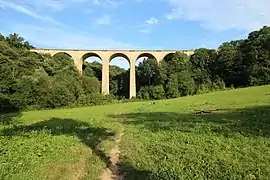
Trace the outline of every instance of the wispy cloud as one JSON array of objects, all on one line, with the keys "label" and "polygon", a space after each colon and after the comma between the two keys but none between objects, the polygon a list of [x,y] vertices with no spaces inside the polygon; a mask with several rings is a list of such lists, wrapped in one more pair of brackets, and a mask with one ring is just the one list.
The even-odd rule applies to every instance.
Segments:
[{"label": "wispy cloud", "polygon": [[112,20],[111,21],[111,16],[107,14],[105,15],[104,15],[101,17],[97,18],[94,22],[95,24],[102,25],[110,25]]},{"label": "wispy cloud", "polygon": [[73,31],[69,31],[54,27],[49,26],[41,27],[34,25],[30,25],[20,24],[12,27],[11,32],[17,32],[27,40],[33,44],[38,47],[55,48],[60,48],[83,49],[130,49],[135,47],[130,44],[124,43],[108,38],[94,36],[90,34],[79,32]]},{"label": "wispy cloud", "polygon": [[50,23],[61,26],[66,26],[53,18],[49,16],[43,15],[41,15],[21,5],[14,4],[9,2],[6,2],[2,0],[0,0],[0,6],[2,6],[6,8],[9,8],[21,13],[25,14],[34,18],[37,19],[49,22]]},{"label": "wispy cloud", "polygon": [[[13,25],[10,29],[10,33],[14,32],[18,33],[37,47],[58,48],[98,49],[129,49],[133,47],[133,46],[127,43],[123,43],[106,37],[95,36],[92,34],[81,32],[68,26],[63,24],[55,19],[51,17],[41,13],[37,13],[32,9],[30,10],[29,6],[25,5],[12,3],[0,0],[0,6],[6,8],[22,13],[36,19],[43,21],[42,27],[35,24],[18,24],[10,22]],[[96,21],[98,24],[107,25],[111,24],[111,18],[109,15],[105,15]],[[86,0],[78,0],[82,2]],[[76,1],[74,0],[67,0],[70,1]]]},{"label": "wispy cloud", "polygon": [[119,6],[122,2],[123,1],[115,0],[93,0],[93,2],[95,5],[99,5],[105,7],[115,8]]},{"label": "wispy cloud", "polygon": [[147,20],[146,21],[145,23],[149,25],[155,25],[159,24],[159,20],[156,18],[152,18],[154,17],[151,18]]},{"label": "wispy cloud", "polygon": [[170,13],[166,14],[166,18],[170,20],[178,19],[183,20],[195,21],[200,22],[202,27],[219,31],[233,29],[250,31],[259,28],[264,25],[270,24],[270,0],[218,0],[220,1],[212,0],[200,0],[202,1],[194,0],[168,0],[169,4],[172,8]]},{"label": "wispy cloud", "polygon": [[144,24],[140,26],[139,27],[140,30],[138,31],[143,34],[147,34],[151,33],[153,27],[151,26],[158,25],[159,23],[159,19],[152,17],[148,19],[144,22]]}]

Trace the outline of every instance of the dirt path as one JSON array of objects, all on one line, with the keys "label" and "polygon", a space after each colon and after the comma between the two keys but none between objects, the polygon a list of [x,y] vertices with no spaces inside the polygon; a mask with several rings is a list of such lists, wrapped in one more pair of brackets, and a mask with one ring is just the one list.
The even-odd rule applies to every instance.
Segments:
[{"label": "dirt path", "polygon": [[110,163],[110,168],[106,168],[102,174],[101,176],[101,180],[123,180],[123,176],[120,175],[119,167],[117,165],[118,161],[119,163],[120,153],[121,153],[120,150],[119,145],[121,141],[121,139],[124,133],[123,134],[123,130],[121,130],[121,131],[115,142],[115,146],[110,152],[110,159],[111,165]]}]

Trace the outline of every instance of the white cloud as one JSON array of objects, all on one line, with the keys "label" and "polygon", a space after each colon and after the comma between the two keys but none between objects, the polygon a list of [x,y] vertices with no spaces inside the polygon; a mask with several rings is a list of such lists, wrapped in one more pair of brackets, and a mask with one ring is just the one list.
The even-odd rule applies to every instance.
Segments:
[{"label": "white cloud", "polygon": [[156,18],[151,18],[147,20],[146,21],[145,23],[149,25],[155,25],[159,24],[159,20]]},{"label": "white cloud", "polygon": [[13,26],[10,32],[16,32],[18,33],[27,40],[39,48],[52,48],[75,49],[130,49],[133,47],[132,45],[113,40],[109,38],[99,37],[79,32],[69,31],[58,28],[48,26],[46,27],[41,27],[33,25],[28,25],[21,24]]},{"label": "white cloud", "polygon": [[111,23],[111,16],[107,14],[95,20],[94,22],[99,25],[110,25]]},{"label": "white cloud", "polygon": [[139,32],[143,34],[150,34],[152,30],[153,27],[151,26],[157,25],[159,24],[159,20],[156,18],[152,17],[148,19],[144,22],[144,24],[140,26],[139,27]]},{"label": "white cloud", "polygon": [[171,12],[165,16],[168,20],[178,19],[196,21],[200,22],[202,26],[209,29],[220,30],[226,30],[233,29],[250,31],[259,28],[264,25],[270,24],[270,0],[217,0],[200,0],[202,1],[194,0],[168,0],[169,4],[172,8]]},{"label": "white cloud", "polygon": [[89,9],[94,9],[95,7],[112,8],[116,8],[125,1],[123,0],[11,0],[0,0],[0,5],[1,7],[1,3],[10,4],[15,4],[18,6],[22,6],[31,10],[38,12],[44,12],[48,13],[54,11],[59,11],[63,10],[67,8],[71,8],[74,10],[73,6],[79,5],[83,5],[81,6],[85,8],[83,10],[89,11]]}]

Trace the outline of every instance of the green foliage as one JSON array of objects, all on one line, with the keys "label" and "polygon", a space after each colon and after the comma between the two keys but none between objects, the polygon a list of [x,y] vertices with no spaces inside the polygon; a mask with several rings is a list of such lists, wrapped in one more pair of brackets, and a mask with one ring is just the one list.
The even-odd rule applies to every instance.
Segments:
[{"label": "green foliage", "polygon": [[140,62],[138,67],[137,70],[137,79],[139,82],[139,86],[136,88],[139,88],[145,86],[154,86],[159,84],[160,78],[160,74],[158,65],[156,59],[151,58],[147,58],[149,59],[146,59],[142,62]]},{"label": "green foliage", "polygon": [[167,98],[176,98],[180,96],[180,94],[178,88],[179,85],[178,80],[178,74],[172,74],[170,77],[166,86],[167,92]]},{"label": "green foliage", "polygon": [[[1,66],[0,77],[0,87],[1,107],[15,107],[19,109],[32,109],[55,108],[68,106],[72,106],[102,104],[100,101],[105,101],[102,103],[110,103],[107,97],[103,97],[100,93],[100,84],[94,73],[84,73],[82,77],[74,66],[73,61],[67,54],[57,54],[53,57],[46,55],[37,54],[29,51],[28,50],[31,46],[23,41],[23,39],[16,34],[5,38],[1,38],[0,45],[0,62]],[[82,101],[82,97],[87,97],[85,101]],[[7,111],[2,108],[1,111]],[[89,99],[90,96],[93,99]]]},{"label": "green foliage", "polygon": [[100,87],[101,87],[100,83],[96,77],[92,77],[84,76],[83,79],[82,83],[83,83],[84,90],[87,94],[96,93],[101,91]]},{"label": "green foliage", "polygon": [[149,89],[149,94],[152,100],[153,99],[157,100],[160,99],[164,99],[166,97],[164,89],[162,85],[157,85],[159,86],[150,86]]},{"label": "green foliage", "polygon": [[137,98],[142,99],[149,100],[150,98],[149,89],[151,89],[147,86],[143,86],[145,87],[141,87],[139,91],[137,93]]},{"label": "green foliage", "polygon": [[186,71],[182,71],[178,73],[178,88],[181,96],[193,95],[196,88],[195,82],[191,75],[191,73],[189,73],[189,72],[185,70]]}]

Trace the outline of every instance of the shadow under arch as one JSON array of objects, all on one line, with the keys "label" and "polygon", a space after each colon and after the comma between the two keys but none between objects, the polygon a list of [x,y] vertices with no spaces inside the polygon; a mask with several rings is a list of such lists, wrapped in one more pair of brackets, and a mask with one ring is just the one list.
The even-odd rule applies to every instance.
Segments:
[{"label": "shadow under arch", "polygon": [[59,52],[55,54],[51,57],[56,57],[60,55],[63,55],[68,57],[72,59],[72,57],[69,53],[63,52]]}]

